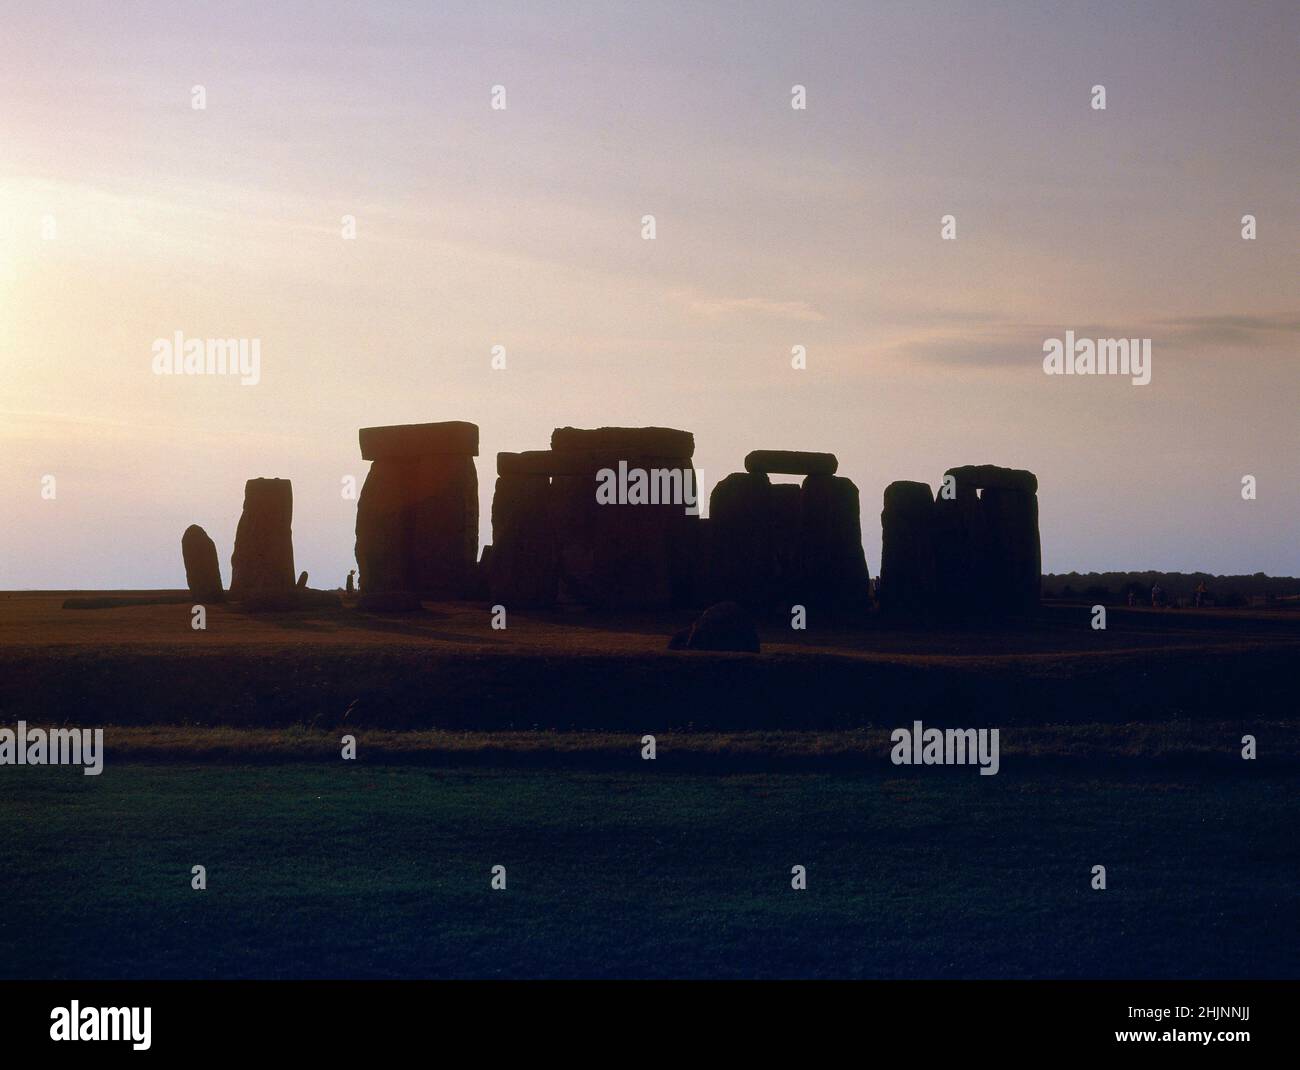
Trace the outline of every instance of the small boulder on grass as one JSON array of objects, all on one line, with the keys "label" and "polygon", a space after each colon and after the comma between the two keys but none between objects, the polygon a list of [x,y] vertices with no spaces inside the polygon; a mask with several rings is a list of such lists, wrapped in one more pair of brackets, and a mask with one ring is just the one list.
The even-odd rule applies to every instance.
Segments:
[{"label": "small boulder on grass", "polygon": [[734,602],[722,602],[709,607],[693,624],[673,634],[667,648],[675,650],[699,650],[760,653],[760,643],[754,623],[742,607]]}]

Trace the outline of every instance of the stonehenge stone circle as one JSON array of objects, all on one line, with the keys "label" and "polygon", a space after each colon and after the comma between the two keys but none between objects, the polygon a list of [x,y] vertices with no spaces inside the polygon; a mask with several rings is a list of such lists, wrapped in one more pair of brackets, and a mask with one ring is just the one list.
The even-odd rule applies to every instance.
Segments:
[{"label": "stonehenge stone circle", "polygon": [[[360,453],[371,465],[358,500],[355,547],[360,608],[382,612],[418,608],[423,598],[491,599],[504,605],[540,607],[562,602],[617,610],[734,604],[747,613],[799,606],[855,611],[869,607],[870,576],[862,544],[859,491],[830,453],[759,449],[745,455],[743,472],[729,474],[712,489],[708,519],[700,515],[692,433],[668,427],[555,428],[548,449],[499,453],[491,513],[493,540],[478,556],[478,426],[462,421],[360,428]],[[881,513],[882,549],[878,602],[885,613],[923,618],[1020,616],[1033,613],[1040,601],[1041,559],[1036,476],[1030,471],[985,464],[950,467],[938,495],[926,483],[899,481],[887,485]],[[287,479],[248,479],[231,558],[230,597],[268,609],[339,602],[306,589],[307,573],[295,578],[292,538],[292,485]],[[198,602],[224,598],[215,544],[202,528],[192,524],[181,537],[187,587]]]}]

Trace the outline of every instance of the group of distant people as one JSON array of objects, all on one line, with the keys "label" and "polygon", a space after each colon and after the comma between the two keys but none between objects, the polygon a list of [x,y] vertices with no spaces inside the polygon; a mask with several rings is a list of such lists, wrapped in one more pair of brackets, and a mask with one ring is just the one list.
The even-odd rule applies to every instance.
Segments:
[{"label": "group of distant people", "polygon": [[[1193,591],[1193,607],[1200,608],[1205,606],[1208,593],[1208,589],[1205,580],[1200,580]],[[1151,604],[1152,608],[1163,608],[1167,603],[1165,590],[1157,583],[1153,583],[1150,593]],[[1135,607],[1138,603],[1138,593],[1136,587],[1130,587],[1127,596],[1127,603],[1129,607]]]}]

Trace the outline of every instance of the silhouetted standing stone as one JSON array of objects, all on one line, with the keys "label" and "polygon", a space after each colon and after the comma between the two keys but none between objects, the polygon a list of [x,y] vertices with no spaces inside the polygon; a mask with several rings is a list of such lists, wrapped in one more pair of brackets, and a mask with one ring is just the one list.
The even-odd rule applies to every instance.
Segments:
[{"label": "silhouetted standing stone", "polygon": [[583,474],[557,474],[550,481],[549,513],[551,529],[555,539],[558,576],[558,596],[562,602],[582,604],[598,604],[600,600],[595,568],[595,548],[598,507],[595,496],[596,475],[599,465],[589,461]]},{"label": "silhouetted standing stone", "polygon": [[760,643],[754,623],[744,609],[735,602],[723,602],[709,607],[691,626],[676,633],[669,641],[669,649],[760,653]]},{"label": "silhouetted standing stone", "polygon": [[772,523],[772,486],[766,474],[757,473],[731,473],[714,486],[710,498],[710,587],[712,597],[737,602],[751,609],[763,607],[770,602],[778,570]]},{"label": "silhouetted standing stone", "polygon": [[478,510],[477,475],[473,460],[477,452],[478,434],[476,425],[457,421],[441,424],[402,425],[362,429],[359,436],[364,457],[374,460],[358,501],[355,548],[363,594],[406,592],[432,597],[461,597],[473,589],[478,553]]},{"label": "silhouetted standing stone", "polygon": [[593,604],[610,608],[664,609],[679,601],[675,595],[689,564],[684,558],[688,527],[699,519],[688,515],[684,493],[694,488],[694,471],[689,458],[619,454],[602,457],[594,478],[612,489],[622,483],[628,500],[597,500],[592,532]]},{"label": "silhouetted standing stone", "polygon": [[297,587],[299,590],[303,590],[307,589],[308,577],[308,573],[304,571],[298,576]]},{"label": "silhouetted standing stone", "polygon": [[948,614],[965,615],[986,612],[988,605],[988,583],[986,557],[985,523],[976,488],[967,483],[956,482],[954,498],[943,497],[942,488],[935,501],[935,567],[938,608]]},{"label": "silhouetted standing stone", "polygon": [[802,574],[798,595],[802,604],[851,609],[864,608],[869,601],[869,575],[862,544],[859,494],[856,485],[846,478],[830,475],[808,475],[802,484],[800,551]]},{"label": "silhouetted standing stone", "polygon": [[184,531],[182,538],[182,552],[188,589],[195,600],[201,603],[225,600],[215,543],[199,525],[192,525]]},{"label": "silhouetted standing stone", "polygon": [[286,479],[259,478],[247,480],[243,510],[237,529],[232,557],[232,576],[230,591],[232,597],[288,590],[294,588],[294,568],[292,538],[292,483]]},{"label": "silhouetted standing stone", "polygon": [[1033,611],[1041,598],[1041,552],[1038,525],[1037,494],[990,486],[982,491],[981,503],[986,523],[986,535],[989,549],[991,576],[990,586],[994,609],[1013,614],[1025,614]]},{"label": "silhouetted standing stone", "polygon": [[[561,600],[611,608],[662,608],[689,600],[695,569],[691,554],[698,545],[698,516],[687,513],[697,491],[691,456],[695,442],[691,433],[668,428],[604,428],[594,429],[558,428],[553,432],[551,457],[542,456],[542,451],[500,457],[501,472],[545,469],[551,472],[550,513],[556,548]],[[604,487],[619,488],[612,498],[597,491]]]},{"label": "silhouetted standing stone", "polygon": [[551,522],[550,503],[550,481],[545,474],[502,475],[497,478],[492,504],[493,541],[490,556],[485,553],[490,596],[502,605],[546,605],[555,601],[557,590],[557,566],[555,540]]},{"label": "silhouetted standing stone", "polygon": [[687,518],[682,504],[629,504],[598,505],[594,547],[595,604],[609,608],[665,609],[674,603],[674,543],[682,527],[697,518]]},{"label": "silhouetted standing stone", "polygon": [[356,552],[362,589],[366,594],[405,591],[436,597],[454,597],[466,592],[477,557],[477,474],[472,458],[434,456],[414,459],[387,458],[374,460],[358,501]]},{"label": "silhouetted standing stone", "polygon": [[935,503],[930,487],[924,483],[898,480],[886,487],[882,514],[882,554],[879,578],[880,603],[883,611],[907,615],[924,615],[933,609],[936,595],[935,552]]}]

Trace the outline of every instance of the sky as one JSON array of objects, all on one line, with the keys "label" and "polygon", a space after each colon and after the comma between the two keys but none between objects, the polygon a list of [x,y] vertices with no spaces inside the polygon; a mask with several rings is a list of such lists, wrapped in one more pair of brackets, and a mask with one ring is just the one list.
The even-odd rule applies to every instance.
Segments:
[{"label": "sky", "polygon": [[[479,424],[481,541],[488,542],[496,452],[547,447],[555,426],[660,425],[693,430],[702,482],[716,484],[754,448],[832,451],[860,491],[868,567],[879,569],[881,494],[891,480],[940,481],[947,467],[991,462],[1038,474],[1044,571],[1160,569],[1300,575],[1300,299],[1300,7],[1292,3],[923,3],[25,4],[0,0],[0,589],[183,588],[180,533],[197,522],[216,540],[226,582],[245,480],[263,475],[293,480],[295,561],[317,587],[338,587],[353,564],[355,501],[344,496],[345,477],[365,478],[355,433],[361,426],[456,419]],[[1079,338],[1151,338],[1152,380],[1044,374],[1043,343],[1069,330]],[[155,375],[154,341],[183,335],[258,340],[261,378]]]}]

